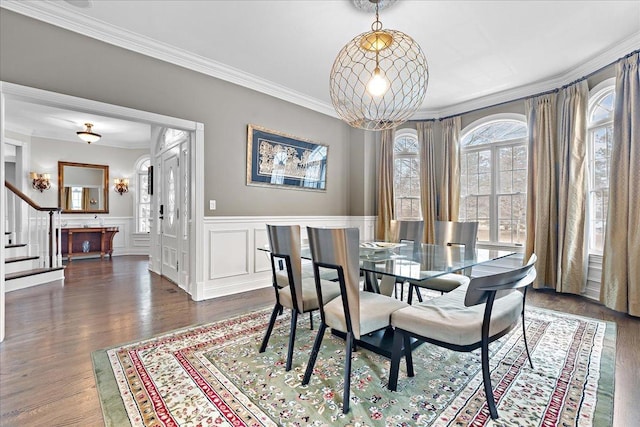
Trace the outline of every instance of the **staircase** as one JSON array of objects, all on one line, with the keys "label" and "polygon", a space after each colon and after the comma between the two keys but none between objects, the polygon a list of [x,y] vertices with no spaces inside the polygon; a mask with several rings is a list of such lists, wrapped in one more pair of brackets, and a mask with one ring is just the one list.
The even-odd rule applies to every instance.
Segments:
[{"label": "staircase", "polygon": [[[53,216],[59,214],[59,208],[42,208],[35,203],[11,184],[5,181],[5,186],[7,190],[7,199],[12,201],[8,205],[15,207],[20,199],[30,206],[25,223],[29,224],[24,232],[5,231],[4,253],[5,263],[5,291],[7,292],[47,283],[64,280],[64,270],[55,242],[59,240],[59,228],[54,227]],[[12,229],[23,222],[14,215],[19,209],[11,209],[7,214],[7,229]],[[26,243],[20,242],[20,235],[25,235]]]}]

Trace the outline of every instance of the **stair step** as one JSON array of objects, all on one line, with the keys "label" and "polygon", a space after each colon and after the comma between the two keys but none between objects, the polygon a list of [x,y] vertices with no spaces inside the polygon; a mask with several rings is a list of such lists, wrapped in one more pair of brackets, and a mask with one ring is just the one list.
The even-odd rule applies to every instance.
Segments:
[{"label": "stair step", "polygon": [[46,268],[39,268],[13,273],[5,273],[5,292],[9,292],[40,285],[56,283],[64,287],[64,271],[65,267],[61,266],[62,267]]},{"label": "stair step", "polygon": [[27,277],[60,270],[64,270],[65,266],[56,267],[48,268],[48,267],[32,269],[13,273],[9,273],[5,275],[5,282],[11,280],[18,279],[23,277]]},{"label": "stair step", "polygon": [[20,257],[29,255],[29,246],[26,244],[6,244],[5,247],[5,257],[8,258]]},{"label": "stair step", "polygon": [[39,257],[34,255],[31,256],[27,255],[19,256],[21,254],[17,254],[18,256],[14,256],[5,258],[5,275],[11,274],[16,272],[28,270],[37,268],[45,265],[41,263]]},{"label": "stair step", "polygon": [[39,258],[38,256],[20,256],[16,257],[6,258],[5,261],[6,264],[11,263],[20,262],[22,261],[35,260]]}]

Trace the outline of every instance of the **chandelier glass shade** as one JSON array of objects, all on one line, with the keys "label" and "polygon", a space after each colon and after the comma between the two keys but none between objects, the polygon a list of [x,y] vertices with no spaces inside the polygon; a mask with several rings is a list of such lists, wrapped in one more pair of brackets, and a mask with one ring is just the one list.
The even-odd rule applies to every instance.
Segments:
[{"label": "chandelier glass shade", "polygon": [[420,47],[411,37],[400,31],[383,29],[376,11],[376,20],[369,31],[358,35],[344,46],[335,59],[330,75],[330,93],[333,105],[339,117],[353,127],[371,130],[381,130],[393,128],[408,120],[423,103],[428,83],[428,66],[425,55]]},{"label": "chandelier glass shade", "polygon": [[101,138],[101,135],[96,133],[92,131],[93,124],[89,123],[85,123],[85,130],[76,132],[79,138],[86,142],[90,144],[97,141]]}]

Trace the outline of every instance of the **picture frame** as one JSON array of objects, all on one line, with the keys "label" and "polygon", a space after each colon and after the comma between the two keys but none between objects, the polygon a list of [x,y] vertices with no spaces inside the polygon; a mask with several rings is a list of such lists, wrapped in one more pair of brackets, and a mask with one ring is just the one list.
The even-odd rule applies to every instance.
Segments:
[{"label": "picture frame", "polygon": [[328,145],[318,143],[258,126],[249,124],[247,135],[247,185],[314,191],[326,191]]}]

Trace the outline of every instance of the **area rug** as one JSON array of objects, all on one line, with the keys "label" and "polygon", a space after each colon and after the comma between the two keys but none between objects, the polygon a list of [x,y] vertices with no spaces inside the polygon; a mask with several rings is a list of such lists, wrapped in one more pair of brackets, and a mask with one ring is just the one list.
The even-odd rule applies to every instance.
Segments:
[{"label": "area rug", "polygon": [[424,344],[414,351],[415,378],[408,378],[402,362],[397,392],[387,391],[389,360],[363,349],[358,349],[353,358],[351,385],[351,411],[342,415],[344,341],[327,332],[310,384],[304,387],[301,382],[316,331],[310,330],[308,316],[299,319],[292,371],[286,372],[284,366],[290,317],[285,313],[278,318],[266,352],[257,352],[269,319],[270,309],[262,310],[219,322],[187,328],[146,340],[92,353],[96,380],[107,426],[409,426],[481,426],[485,425],[524,426],[606,426],[612,424],[615,356],[615,324],[541,309],[527,308],[527,333],[535,370],[528,365],[520,326],[491,346],[491,376],[501,418],[491,421],[483,391],[479,352],[459,353]]}]

